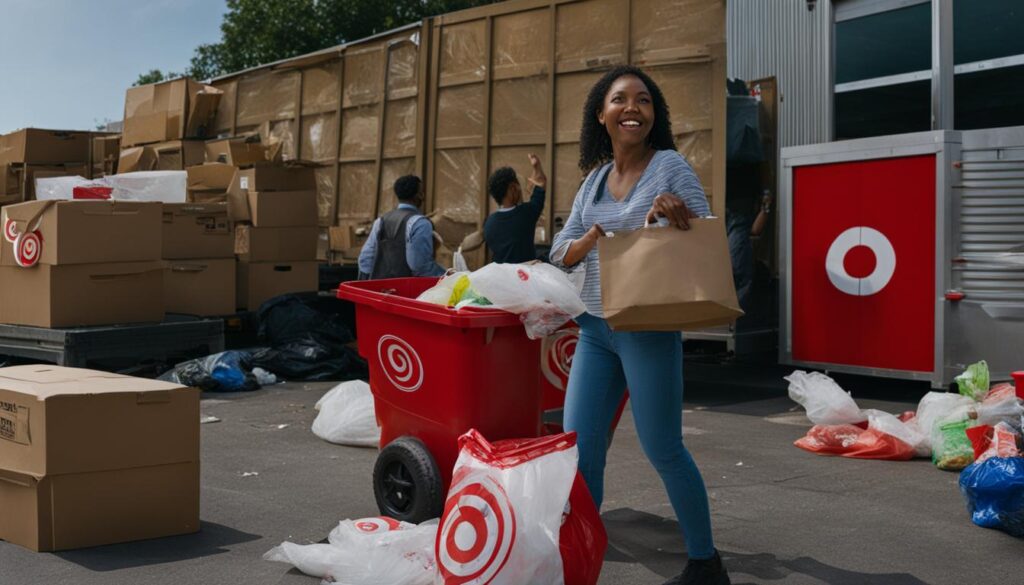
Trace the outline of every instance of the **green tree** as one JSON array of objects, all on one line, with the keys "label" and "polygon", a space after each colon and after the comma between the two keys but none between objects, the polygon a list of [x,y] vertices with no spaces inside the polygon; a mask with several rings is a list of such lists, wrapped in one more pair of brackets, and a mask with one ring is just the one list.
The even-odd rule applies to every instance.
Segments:
[{"label": "green tree", "polygon": [[168,71],[166,73],[158,69],[153,69],[148,72],[139,75],[137,79],[133,84],[135,86],[157,83],[177,78],[182,76],[182,74]]},{"label": "green tree", "polygon": [[221,38],[219,42],[197,46],[187,74],[198,79],[206,79],[314,51],[377,34],[429,16],[495,2],[494,0],[227,0],[228,10],[221,25]]}]

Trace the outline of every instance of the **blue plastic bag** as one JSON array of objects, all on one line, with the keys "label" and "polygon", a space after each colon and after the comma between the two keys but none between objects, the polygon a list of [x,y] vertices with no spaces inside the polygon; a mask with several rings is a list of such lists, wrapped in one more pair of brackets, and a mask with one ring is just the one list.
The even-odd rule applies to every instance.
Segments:
[{"label": "blue plastic bag", "polygon": [[998,529],[1017,537],[1024,537],[1024,457],[1011,457],[1007,458],[993,457],[979,463],[975,463],[964,469],[959,478],[959,485],[966,502],[973,523],[982,527]]}]

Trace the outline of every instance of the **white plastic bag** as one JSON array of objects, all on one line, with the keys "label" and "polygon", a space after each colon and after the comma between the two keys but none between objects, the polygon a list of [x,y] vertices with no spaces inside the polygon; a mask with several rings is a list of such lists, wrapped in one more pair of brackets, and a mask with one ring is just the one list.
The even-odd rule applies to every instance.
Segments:
[{"label": "white plastic bag", "polygon": [[906,422],[902,421],[892,414],[874,409],[867,409],[862,412],[868,418],[868,427],[892,436],[913,447],[918,457],[931,457],[931,443],[927,433],[922,432],[913,418]]},{"label": "white plastic bag", "polygon": [[467,261],[466,261],[462,251],[462,246],[459,246],[457,250],[453,253],[453,269],[458,272],[468,272],[469,270]]},{"label": "white plastic bag", "polygon": [[971,410],[976,403],[970,398],[959,394],[942,392],[928,392],[919,403],[915,419],[919,428],[926,434],[931,435],[938,424],[963,420],[967,419]]},{"label": "white plastic bag", "polygon": [[117,200],[152,201],[170,203],[186,203],[186,179],[187,173],[183,171],[141,171],[108,176],[96,181],[112,188],[111,198]]},{"label": "white plastic bag", "polygon": [[852,397],[827,375],[816,372],[809,373],[798,370],[783,379],[790,382],[788,392],[790,398],[805,408],[809,420],[816,425],[827,425],[850,424],[862,422],[867,418],[856,404]]},{"label": "white plastic bag", "polygon": [[578,292],[566,274],[557,268],[548,264],[506,264],[492,263],[471,274],[470,279],[474,291],[489,300],[493,307],[520,315],[530,339],[538,339],[551,335],[571,319],[577,317],[586,310]]},{"label": "white plastic bag", "polygon": [[285,542],[265,553],[264,560],[287,563],[293,565],[305,574],[344,585],[431,585],[437,572],[434,560],[434,545],[438,525],[436,520],[417,525],[401,523],[389,518],[368,518],[363,520],[345,521],[332,531],[329,544],[300,545]]},{"label": "white plastic bag", "polygon": [[975,407],[978,423],[995,426],[999,423],[1007,423],[1012,426],[1020,427],[1022,416],[1024,416],[1024,408],[1015,393],[1012,387],[1007,386],[1005,391],[996,392],[994,388],[982,402],[976,403]]},{"label": "white plastic bag", "polygon": [[319,413],[312,425],[312,432],[321,439],[336,444],[367,447],[378,447],[380,440],[380,429],[377,424],[373,397],[368,383],[359,380],[341,383],[330,390],[316,403],[315,408]]},{"label": "white plastic bag", "polygon": [[464,276],[468,276],[469,272],[455,272],[445,276],[434,286],[420,294],[417,298],[417,300],[434,304],[447,306],[452,297],[455,286],[460,278]]},{"label": "white plastic bag", "polygon": [[99,185],[98,181],[92,181],[80,176],[65,176],[63,177],[41,178],[35,179],[35,192],[37,200],[69,200],[73,199],[73,191],[75,187],[81,187],[95,185]]},{"label": "white plastic bag", "polygon": [[436,585],[460,585],[474,583],[497,585],[564,585],[563,564],[559,544],[559,534],[563,515],[577,471],[578,454],[573,433],[538,439],[490,443],[473,429],[459,439],[460,451],[437,537],[436,549],[439,574]]}]

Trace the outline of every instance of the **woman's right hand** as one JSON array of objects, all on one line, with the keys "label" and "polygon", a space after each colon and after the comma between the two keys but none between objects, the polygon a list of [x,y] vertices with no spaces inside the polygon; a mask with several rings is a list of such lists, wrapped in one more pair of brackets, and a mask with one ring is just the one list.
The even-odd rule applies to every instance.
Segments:
[{"label": "woman's right hand", "polygon": [[597,244],[599,239],[606,236],[605,230],[598,224],[594,224],[582,237],[572,242],[569,247],[562,262],[566,266],[574,266],[584,259]]}]

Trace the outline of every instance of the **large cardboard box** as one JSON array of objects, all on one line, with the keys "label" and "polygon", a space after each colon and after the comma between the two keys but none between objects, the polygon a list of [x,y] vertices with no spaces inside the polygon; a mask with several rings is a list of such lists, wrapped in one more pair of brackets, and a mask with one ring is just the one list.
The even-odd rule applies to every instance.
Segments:
[{"label": "large cardboard box", "polygon": [[226,203],[174,203],[163,205],[163,249],[162,258],[167,259],[216,258],[234,258],[234,237],[228,217]]},{"label": "large cardboard box", "polygon": [[187,197],[190,202],[222,202],[227,200],[226,194],[237,169],[232,165],[220,163],[207,163],[186,168],[187,176]]},{"label": "large cardboard box", "polygon": [[317,252],[318,230],[317,226],[266,228],[238,225],[235,230],[235,252],[241,259],[252,262],[302,261],[315,259]]},{"label": "large cardboard box", "polygon": [[257,227],[279,227],[316,226],[318,222],[317,193],[313,191],[270,191],[232,190],[228,195],[229,212],[232,222],[245,222]]},{"label": "large cardboard box", "polygon": [[236,293],[236,267],[234,258],[222,259],[189,259],[165,261],[164,284],[164,303],[166,312],[206,316],[223,316],[235,313]]},{"label": "large cardboard box", "polygon": [[120,154],[121,136],[119,135],[111,135],[93,136],[92,141],[92,155],[91,159],[92,171],[92,178],[99,178],[106,175],[116,174],[118,171],[118,165]]},{"label": "large cardboard box", "polygon": [[155,169],[157,162],[157,156],[155,151],[149,146],[136,146],[126,148],[121,150],[118,162],[117,167],[119,173],[125,173],[145,171],[151,171]]},{"label": "large cardboard box", "polygon": [[163,320],[163,263],[159,260],[144,262],[123,262],[59,265],[43,264],[27,268],[0,265],[0,323],[46,327],[68,327],[145,322],[159,322]]},{"label": "large cardboard box", "polygon": [[195,532],[199,530],[199,390],[169,383],[89,370],[45,365],[0,368],[0,539],[37,551],[57,551]]},{"label": "large cardboard box", "polygon": [[295,262],[248,262],[240,259],[237,265],[237,303],[239,309],[257,310],[264,301],[277,296],[290,293],[316,291],[319,286],[319,263],[315,261]]},{"label": "large cardboard box", "polygon": [[191,138],[202,138],[213,124],[222,92],[211,86],[207,86],[186,77],[170,81],[129,88],[126,93],[122,143],[125,147]]},{"label": "large cardboard box", "polygon": [[69,131],[28,128],[0,136],[0,163],[55,164],[71,162],[89,162],[90,147],[90,133],[82,131]]},{"label": "large cardboard box", "polygon": [[282,146],[280,142],[272,144],[266,144],[243,137],[220,139],[206,141],[206,160],[210,162],[218,162],[240,167],[250,167],[257,164],[280,162],[282,154]]},{"label": "large cardboard box", "polygon": [[150,145],[156,155],[155,170],[184,170],[189,167],[205,163],[205,147],[203,141],[187,140],[176,140]]},{"label": "large cardboard box", "polygon": [[[8,221],[13,222],[18,233],[23,233],[31,226],[37,226],[40,235],[39,263],[52,265],[143,261],[160,260],[162,252],[161,235],[162,204],[156,202],[109,201],[32,201],[4,207],[0,213],[5,227]],[[0,265],[16,267],[13,244],[3,240],[0,244]]]},{"label": "large cardboard box", "polygon": [[313,167],[301,165],[273,166],[265,165],[237,171],[229,188],[229,192],[250,191],[260,192],[267,191],[315,191],[317,187]]}]

